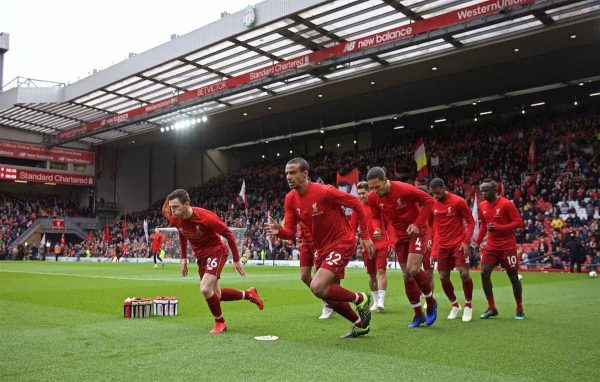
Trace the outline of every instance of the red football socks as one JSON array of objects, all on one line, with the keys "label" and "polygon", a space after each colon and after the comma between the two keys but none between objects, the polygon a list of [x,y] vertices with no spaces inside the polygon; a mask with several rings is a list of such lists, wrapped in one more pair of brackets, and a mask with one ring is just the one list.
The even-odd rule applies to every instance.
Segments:
[{"label": "red football socks", "polygon": [[486,296],[486,297],[488,304],[488,308],[494,310],[492,309],[496,309],[495,302],[493,295],[491,296]]},{"label": "red football socks", "polygon": [[522,313],[523,311],[522,300],[516,300],[516,305],[517,305],[516,309],[518,313],[519,312]]},{"label": "red football socks", "polygon": [[462,282],[465,299],[465,306],[471,307],[471,304],[473,292],[473,281],[470,277],[467,281]]},{"label": "red football socks", "polygon": [[330,301],[341,302],[353,302],[359,304],[363,300],[362,294],[358,294],[348,290],[342,287],[338,284],[333,284],[329,286],[324,300]]},{"label": "red football socks", "polygon": [[431,287],[429,279],[427,275],[422,268],[414,277],[414,279],[418,285],[418,287],[422,293],[425,297],[428,305],[433,307],[435,303],[435,299],[433,298],[433,294],[431,290]]},{"label": "red football socks", "polygon": [[243,291],[230,288],[222,288],[221,291],[221,301],[235,301],[244,299],[244,293]]},{"label": "red football socks", "polygon": [[444,292],[448,298],[452,305],[452,306],[457,307],[459,306],[457,299],[455,294],[453,285],[451,281],[441,281],[442,289],[443,287]]},{"label": "red football socks", "polygon": [[329,300],[326,300],[327,304],[336,312],[342,316],[347,319],[355,325],[361,328],[360,318],[352,308],[348,302],[341,302]]},{"label": "red football socks", "polygon": [[404,280],[405,287],[405,292],[408,299],[415,312],[415,315],[423,315],[423,311],[421,306],[420,299],[421,292],[415,280],[408,280],[410,281]]},{"label": "red football socks", "polygon": [[212,314],[217,322],[224,322],[224,321],[220,304],[220,300],[216,293],[213,293],[213,294],[210,298],[206,299],[207,304]]}]

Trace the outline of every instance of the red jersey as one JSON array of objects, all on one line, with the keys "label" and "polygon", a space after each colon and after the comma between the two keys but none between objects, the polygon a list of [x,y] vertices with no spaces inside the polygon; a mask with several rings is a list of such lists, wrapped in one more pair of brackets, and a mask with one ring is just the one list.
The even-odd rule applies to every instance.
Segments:
[{"label": "red jersey", "polygon": [[[497,250],[516,249],[516,242],[513,230],[523,226],[522,219],[518,211],[513,202],[499,195],[494,202],[483,201],[479,205],[479,218],[481,222],[480,229],[476,242],[480,244],[487,233],[487,239],[486,250]],[[487,224],[494,223],[494,231],[488,231]]]},{"label": "red jersey", "polygon": [[433,210],[430,218],[433,222],[433,232],[434,240],[440,249],[454,248],[458,247],[462,244],[469,244],[475,227],[475,222],[465,200],[460,197],[447,191],[447,197],[442,201],[434,200]]},{"label": "red jersey", "polygon": [[409,237],[406,231],[410,224],[416,225],[420,231],[426,232],[427,228],[427,220],[431,212],[433,204],[433,198],[425,192],[409,184],[396,181],[390,181],[390,189],[388,193],[382,197],[378,196],[375,192],[369,192],[369,205],[374,206],[372,210],[373,218],[378,219],[383,218],[386,227],[393,229],[393,235],[399,243],[409,241]]},{"label": "red jersey", "polygon": [[151,238],[152,238],[152,252],[155,253],[159,253],[163,242],[164,236],[160,233],[154,233]]},{"label": "red jersey", "polygon": [[302,241],[302,245],[312,246],[313,244],[313,239],[311,234],[306,226],[301,221],[298,225],[296,238]]},{"label": "red jersey", "polygon": [[217,215],[210,211],[199,207],[192,207],[192,216],[187,219],[177,218],[171,215],[169,219],[172,225],[178,228],[181,248],[181,258],[187,258],[187,241],[190,241],[194,255],[198,258],[204,255],[214,253],[215,250],[220,250],[225,246],[220,236],[225,237],[231,250],[234,261],[239,261],[239,254],[235,238],[229,229],[225,224]]},{"label": "red jersey", "polygon": [[[373,219],[370,206],[361,202],[361,204],[365,218],[367,221],[369,235],[375,246],[377,250],[381,249],[388,248],[388,243],[386,231],[380,219]],[[358,231],[359,223],[356,214],[352,214],[350,224],[354,232]],[[381,232],[381,239],[378,241],[375,240],[374,235],[374,231],[378,228]]]},{"label": "red jersey", "polygon": [[357,215],[361,229],[361,238],[369,239],[367,226],[361,203],[358,198],[333,187],[321,185],[317,183],[309,182],[305,192],[301,195],[296,190],[292,190],[286,195],[284,204],[285,212],[285,225],[280,230],[277,236],[283,239],[289,240],[293,238],[298,222],[303,222],[312,236],[314,245],[319,254],[327,254],[342,246],[355,246],[355,236],[341,206],[350,207]]}]

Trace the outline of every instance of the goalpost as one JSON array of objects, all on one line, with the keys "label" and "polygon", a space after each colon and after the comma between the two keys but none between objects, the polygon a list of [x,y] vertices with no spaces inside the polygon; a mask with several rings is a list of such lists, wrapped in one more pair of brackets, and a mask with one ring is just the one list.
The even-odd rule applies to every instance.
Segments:
[{"label": "goalpost", "polygon": [[[159,230],[163,235],[164,239],[163,244],[163,248],[165,251],[166,258],[180,259],[180,248],[179,233],[176,227],[168,227],[166,228],[159,228]],[[243,244],[247,228],[229,227],[236,240],[236,243],[241,256],[243,253]],[[187,253],[187,258],[194,258],[192,251],[191,246],[188,242]],[[222,238],[229,251],[229,256],[231,256],[231,250],[226,240]]]}]

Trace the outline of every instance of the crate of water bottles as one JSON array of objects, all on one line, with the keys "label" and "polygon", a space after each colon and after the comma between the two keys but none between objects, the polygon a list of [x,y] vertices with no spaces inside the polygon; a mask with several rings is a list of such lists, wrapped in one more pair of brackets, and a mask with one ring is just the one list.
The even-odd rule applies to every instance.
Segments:
[{"label": "crate of water bottles", "polygon": [[158,296],[153,299],[153,310],[155,316],[177,316],[178,312],[178,298],[174,296],[168,297],[164,297]]},{"label": "crate of water bottles", "polygon": [[144,298],[138,298],[135,297],[131,298],[126,298],[123,305],[124,315],[125,318],[149,318],[152,313],[152,299]]}]

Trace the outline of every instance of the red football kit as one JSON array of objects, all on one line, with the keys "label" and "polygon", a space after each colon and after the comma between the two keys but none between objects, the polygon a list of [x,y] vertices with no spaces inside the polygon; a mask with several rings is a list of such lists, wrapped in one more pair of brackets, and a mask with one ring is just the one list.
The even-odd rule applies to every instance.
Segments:
[{"label": "red football kit", "polygon": [[152,253],[155,254],[159,254],[163,242],[164,236],[160,233],[154,233],[152,236]]},{"label": "red football kit", "polygon": [[430,218],[433,223],[433,238],[436,252],[434,256],[438,261],[438,269],[441,271],[450,271],[455,268],[461,268],[468,267],[469,262],[468,255],[466,257],[461,247],[463,243],[468,245],[472,236],[475,225],[475,222],[465,200],[454,194],[447,192],[447,197],[442,201],[434,200],[433,210]]},{"label": "red football kit", "polygon": [[220,277],[221,271],[227,260],[228,252],[227,248],[223,242],[221,236],[225,237],[231,250],[234,261],[239,261],[239,254],[235,238],[229,229],[225,224],[217,215],[210,211],[199,207],[192,207],[192,216],[188,219],[176,218],[174,215],[169,217],[170,223],[178,229],[181,249],[181,258],[187,258],[187,242],[190,242],[199,267],[199,272],[201,277],[206,273],[212,274]]},{"label": "red football kit", "polygon": [[322,267],[334,273],[338,279],[343,279],[345,267],[354,253],[355,245],[355,236],[341,206],[350,207],[356,213],[361,229],[361,236],[364,240],[369,239],[367,225],[359,199],[349,194],[332,187],[309,182],[303,194],[299,194],[296,190],[291,190],[285,197],[285,225],[280,230],[277,236],[286,240],[291,240],[295,234],[297,225],[300,221],[305,225],[312,236],[317,255],[315,263],[317,269]]},{"label": "red football kit", "polygon": [[[484,201],[479,204],[479,216],[481,223],[480,230],[475,243],[480,244],[487,233],[487,242],[484,250],[482,254],[482,264],[492,264],[496,265],[501,264],[504,269],[518,269],[519,261],[516,250],[516,242],[513,230],[523,226],[522,219],[518,211],[513,202],[499,195],[496,200],[492,202]],[[494,230],[492,231],[488,230],[488,224],[493,224]]]},{"label": "red football kit", "polygon": [[[395,248],[400,263],[406,263],[409,252],[425,255],[427,248],[427,220],[431,211],[433,203],[433,198],[425,192],[409,184],[395,181],[390,181],[390,189],[388,193],[382,197],[378,196],[375,192],[369,192],[369,205],[373,207],[372,211],[374,219],[383,219],[390,235],[396,238]],[[410,238],[406,231],[410,224],[413,224],[419,228],[419,236]]]}]

